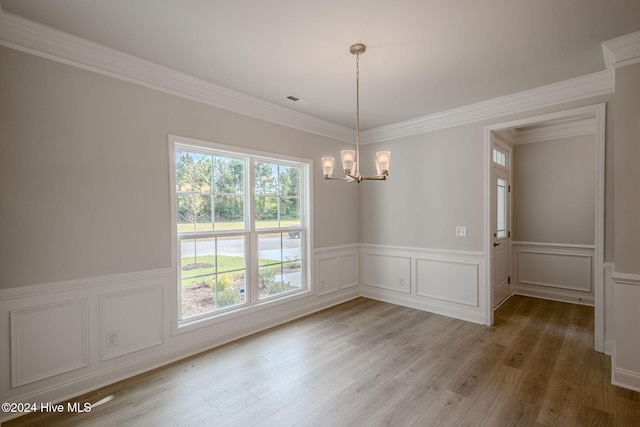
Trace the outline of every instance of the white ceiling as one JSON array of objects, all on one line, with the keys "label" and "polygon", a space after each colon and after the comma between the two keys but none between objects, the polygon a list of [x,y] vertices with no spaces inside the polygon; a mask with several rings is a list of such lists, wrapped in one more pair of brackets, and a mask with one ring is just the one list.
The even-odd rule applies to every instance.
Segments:
[{"label": "white ceiling", "polygon": [[[240,92],[338,124],[355,127],[355,57],[349,53],[349,45],[360,41],[367,45],[367,51],[361,58],[361,128],[367,129],[411,119],[588,74],[605,69],[600,42],[640,30],[640,0],[296,0],[1,0],[3,10]],[[311,102],[302,107],[285,99],[289,94]]]}]

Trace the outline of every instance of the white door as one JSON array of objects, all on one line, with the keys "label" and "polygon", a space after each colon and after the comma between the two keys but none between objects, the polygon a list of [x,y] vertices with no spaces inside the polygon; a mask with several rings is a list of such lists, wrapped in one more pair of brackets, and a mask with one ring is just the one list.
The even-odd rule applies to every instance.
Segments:
[{"label": "white door", "polygon": [[510,153],[507,148],[494,145],[493,152],[491,175],[492,184],[491,197],[491,219],[492,245],[491,249],[492,281],[492,305],[495,309],[499,305],[509,296],[510,270],[510,184],[509,162]]}]

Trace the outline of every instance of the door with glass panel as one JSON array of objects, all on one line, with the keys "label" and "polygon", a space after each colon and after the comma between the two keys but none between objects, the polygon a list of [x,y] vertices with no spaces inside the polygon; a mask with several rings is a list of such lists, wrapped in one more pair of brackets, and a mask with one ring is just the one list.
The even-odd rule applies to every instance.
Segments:
[{"label": "door with glass panel", "polygon": [[505,147],[494,145],[493,150],[491,181],[492,179],[491,210],[491,220],[492,244],[491,248],[492,284],[492,304],[494,308],[500,305],[510,294],[509,284],[510,264],[510,198],[509,165],[510,151]]}]

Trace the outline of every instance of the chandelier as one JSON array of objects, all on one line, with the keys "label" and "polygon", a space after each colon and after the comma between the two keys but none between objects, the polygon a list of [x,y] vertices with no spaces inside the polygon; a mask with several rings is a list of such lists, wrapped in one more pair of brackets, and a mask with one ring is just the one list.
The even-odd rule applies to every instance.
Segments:
[{"label": "chandelier", "polygon": [[377,175],[364,177],[360,174],[359,131],[360,110],[359,81],[359,56],[366,51],[366,46],[360,42],[350,47],[350,52],[356,56],[356,150],[341,150],[341,158],[345,177],[339,178],[332,177],[335,160],[335,157],[322,157],[322,163],[324,179],[337,180],[344,180],[359,183],[364,180],[387,180],[390,158],[390,151],[385,151],[377,152],[375,160],[377,172]]}]

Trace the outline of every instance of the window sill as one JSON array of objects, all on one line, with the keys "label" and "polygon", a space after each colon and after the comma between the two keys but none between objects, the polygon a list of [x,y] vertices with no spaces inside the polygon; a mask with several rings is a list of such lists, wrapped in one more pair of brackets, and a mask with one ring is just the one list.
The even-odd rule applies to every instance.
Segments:
[{"label": "window sill", "polygon": [[211,326],[243,317],[302,299],[314,294],[310,289],[301,289],[280,297],[276,297],[252,303],[242,305],[230,310],[219,313],[204,314],[197,318],[180,320],[177,325],[173,329],[173,336],[178,335],[202,328]]}]

